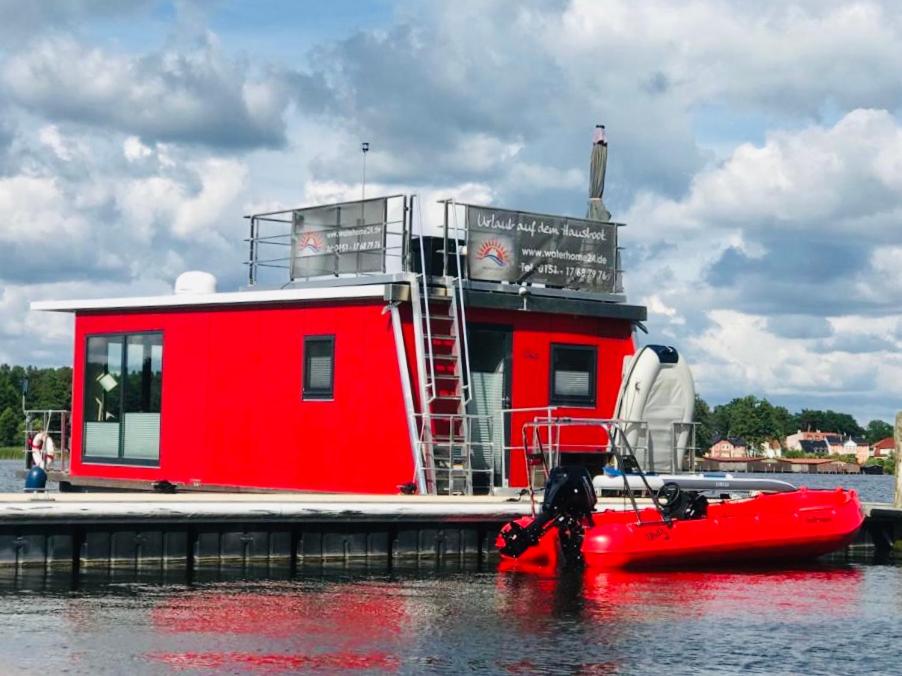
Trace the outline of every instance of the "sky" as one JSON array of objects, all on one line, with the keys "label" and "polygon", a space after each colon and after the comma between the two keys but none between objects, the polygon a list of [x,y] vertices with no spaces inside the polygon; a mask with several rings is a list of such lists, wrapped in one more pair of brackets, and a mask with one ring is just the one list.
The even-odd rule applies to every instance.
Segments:
[{"label": "sky", "polygon": [[418,2],[377,0],[203,2],[75,0],[35,3],[0,0],[0,362],[69,365],[72,352],[72,317],[28,311],[29,301],[168,293],[178,273],[194,268],[214,272],[223,291],[243,285],[247,213],[357,197],[361,187],[360,141],[369,141],[367,194],[415,192],[425,201],[451,196],[464,201],[579,216],[585,213],[591,133],[595,123],[606,123],[610,143],[606,203],[616,220],[629,224],[621,233],[628,300],[649,307],[647,341],[674,345],[690,360],[700,395],[713,404],[751,393],[792,408],[834,408],[866,420],[891,419],[902,404],[902,8],[893,2],[778,2],[587,0]]}]

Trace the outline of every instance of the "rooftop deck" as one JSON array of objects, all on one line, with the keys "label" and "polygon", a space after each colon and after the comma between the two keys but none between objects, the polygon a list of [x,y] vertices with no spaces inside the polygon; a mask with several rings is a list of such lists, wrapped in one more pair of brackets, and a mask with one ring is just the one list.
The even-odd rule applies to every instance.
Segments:
[{"label": "rooftop deck", "polygon": [[[467,294],[466,301],[478,307],[523,309],[593,315],[643,321],[646,317],[645,308],[627,305],[623,292],[618,231],[623,224],[465,204],[448,200],[438,204],[443,215],[439,223],[427,223],[416,195],[391,196],[248,215],[248,287],[236,292],[191,292],[152,296],[32,302],[32,310],[70,312],[224,306],[374,298],[408,300],[396,287],[408,285],[418,277],[434,280],[437,290],[447,278],[457,277]],[[600,303],[622,307],[600,309]]]},{"label": "rooftop deck", "polygon": [[[349,279],[345,278],[315,279],[294,282],[291,287],[280,289],[251,289],[237,292],[185,293],[154,296],[37,301],[31,303],[31,310],[62,312],[101,312],[152,309],[174,309],[295,304],[309,302],[361,300],[371,299],[392,302],[409,300],[409,285],[414,282],[412,273],[396,273]],[[473,307],[522,310],[601,317],[640,322],[647,320],[646,307],[611,300],[586,291],[536,286],[528,286],[526,295],[515,285],[468,281],[464,287],[466,304]]]},{"label": "rooftop deck", "polygon": [[280,285],[304,283],[312,280],[367,277],[396,273],[426,274],[438,277],[460,276],[465,280],[500,285],[551,287],[586,292],[594,299],[624,302],[617,230],[624,224],[442,201],[436,205],[442,215],[437,223],[424,214],[416,195],[394,195],[371,199],[249,215],[248,283],[251,288],[268,279]]}]

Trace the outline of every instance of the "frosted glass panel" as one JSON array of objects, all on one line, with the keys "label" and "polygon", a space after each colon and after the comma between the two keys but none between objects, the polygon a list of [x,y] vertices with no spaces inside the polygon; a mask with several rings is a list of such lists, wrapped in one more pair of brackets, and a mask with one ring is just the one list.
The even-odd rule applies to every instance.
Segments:
[{"label": "frosted glass panel", "polygon": [[118,457],[119,445],[119,423],[87,422],[85,428],[84,454],[88,456],[105,457]]},{"label": "frosted glass panel", "polygon": [[493,467],[496,474],[500,475],[503,446],[503,421],[499,413],[502,407],[504,373],[500,372],[486,373],[475,371],[471,373],[471,387],[473,395],[468,407],[468,412],[479,417],[472,424],[471,428],[473,455],[472,462],[475,469],[488,469]]},{"label": "frosted glass panel", "polygon": [[554,387],[556,395],[565,396],[588,396],[590,393],[590,378],[587,372],[559,370],[555,372],[555,382]]},{"label": "frosted glass panel", "polygon": [[159,456],[159,445],[160,413],[125,413],[124,418],[124,458],[157,460]]},{"label": "frosted glass panel", "polygon": [[309,360],[309,385],[311,389],[320,390],[330,390],[332,383],[332,358],[330,354],[326,356],[311,356]]}]

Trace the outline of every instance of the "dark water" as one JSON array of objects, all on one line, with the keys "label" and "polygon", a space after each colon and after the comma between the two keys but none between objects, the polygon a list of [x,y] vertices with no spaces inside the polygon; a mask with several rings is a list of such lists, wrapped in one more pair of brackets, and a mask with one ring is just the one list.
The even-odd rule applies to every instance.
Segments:
[{"label": "dark water", "polygon": [[3,673],[151,674],[160,673],[474,673],[674,674],[783,673],[832,674],[901,672],[898,648],[902,639],[902,568],[892,566],[827,565],[806,569],[757,572],[589,573],[554,578],[476,571],[429,575],[353,576],[315,575],[292,580],[231,580],[194,584],[97,581],[76,592],[39,579],[0,583],[0,662]]}]

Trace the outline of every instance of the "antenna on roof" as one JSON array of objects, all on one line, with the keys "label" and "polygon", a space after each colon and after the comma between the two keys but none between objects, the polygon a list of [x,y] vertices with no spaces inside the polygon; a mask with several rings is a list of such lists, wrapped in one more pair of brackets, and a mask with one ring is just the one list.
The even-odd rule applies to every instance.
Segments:
[{"label": "antenna on roof", "polygon": [[363,169],[362,192],[362,200],[365,200],[366,176],[366,158],[370,146],[369,142],[361,142],[361,149],[363,157]]}]

